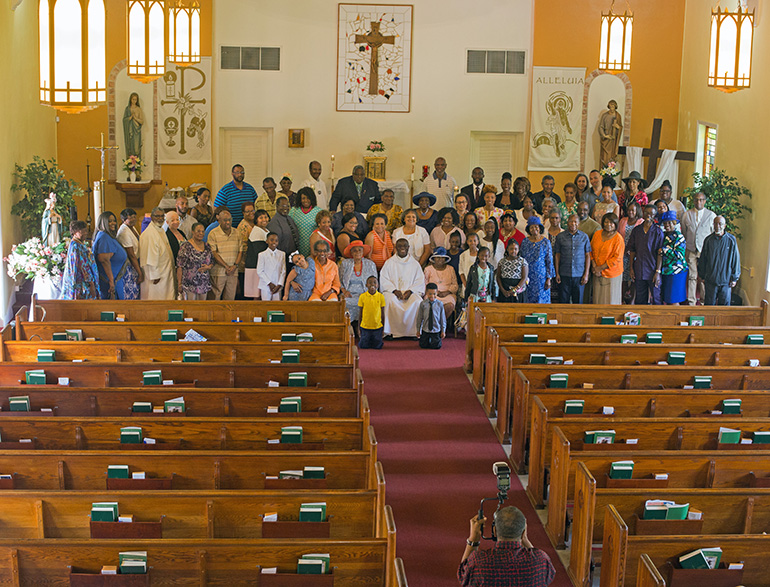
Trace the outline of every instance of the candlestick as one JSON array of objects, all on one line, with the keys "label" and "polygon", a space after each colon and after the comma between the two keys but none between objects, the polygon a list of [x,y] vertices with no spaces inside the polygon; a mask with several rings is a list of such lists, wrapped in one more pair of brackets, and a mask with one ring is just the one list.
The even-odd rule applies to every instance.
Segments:
[{"label": "candlestick", "polygon": [[331,178],[332,182],[334,180],[335,162],[335,157],[332,153],[331,158]]},{"label": "candlestick", "polygon": [[414,175],[415,161],[415,157],[412,157],[411,160],[411,172],[410,179],[413,183],[414,179]]},{"label": "candlestick", "polygon": [[101,181],[95,181],[93,185],[94,212],[94,216],[97,220],[102,213],[101,190]]}]

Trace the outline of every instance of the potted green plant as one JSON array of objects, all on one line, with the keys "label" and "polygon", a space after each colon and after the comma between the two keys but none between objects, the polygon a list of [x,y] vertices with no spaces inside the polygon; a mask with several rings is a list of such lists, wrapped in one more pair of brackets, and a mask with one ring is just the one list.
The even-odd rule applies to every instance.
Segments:
[{"label": "potted green plant", "polygon": [[683,191],[688,201],[688,205],[692,205],[692,198],[698,193],[703,192],[707,198],[707,207],[718,215],[723,216],[726,220],[726,229],[738,239],[742,238],[741,232],[736,222],[747,214],[751,214],[752,209],[742,202],[744,197],[750,199],[752,195],[749,189],[741,185],[736,178],[729,176],[721,169],[715,168],[707,175],[702,175],[698,173],[693,174],[694,186]]},{"label": "potted green plant", "polygon": [[[57,195],[55,210],[65,219],[70,218],[70,207],[75,205],[75,197],[83,196],[83,190],[72,180],[65,178],[64,173],[57,165],[54,158],[47,161],[35,155],[33,162],[23,167],[16,163],[14,172],[15,182],[10,188],[15,192],[23,193],[23,197],[11,207],[11,212],[20,218],[21,228],[23,238],[28,239],[41,234],[41,220],[46,207],[46,200],[51,192]],[[64,232],[67,232],[68,223],[64,222]]]}]

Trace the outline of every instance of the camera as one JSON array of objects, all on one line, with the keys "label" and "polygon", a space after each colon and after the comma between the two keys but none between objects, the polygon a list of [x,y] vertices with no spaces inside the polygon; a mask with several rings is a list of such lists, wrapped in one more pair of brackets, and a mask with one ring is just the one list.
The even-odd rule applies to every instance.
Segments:
[{"label": "camera", "polygon": [[[484,518],[484,504],[488,501],[497,501],[498,503],[495,513],[500,510],[503,504],[507,499],[510,488],[511,469],[506,462],[495,462],[493,465],[493,472],[497,479],[497,488],[498,492],[496,497],[482,498],[478,515],[480,519]],[[482,527],[482,538],[490,540],[497,540],[494,534],[488,537],[484,536]],[[494,529],[494,516],[492,526]]]}]

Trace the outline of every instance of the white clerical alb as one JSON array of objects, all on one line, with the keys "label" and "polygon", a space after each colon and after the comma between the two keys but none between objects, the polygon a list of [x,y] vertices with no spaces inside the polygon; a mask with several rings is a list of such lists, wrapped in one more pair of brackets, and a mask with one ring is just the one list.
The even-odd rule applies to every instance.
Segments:
[{"label": "white clerical alb", "polygon": [[[422,298],[425,291],[425,281],[423,272],[419,262],[414,259],[410,254],[403,258],[395,255],[386,261],[382,268],[380,277],[381,289],[386,301],[385,314],[384,334],[396,337],[418,337],[417,324],[417,315]],[[399,300],[393,293],[396,289],[402,292],[411,291],[412,295],[406,300]]]},{"label": "white clerical alb", "polygon": [[[167,236],[161,227],[152,221],[140,235],[140,264],[144,273],[144,280],[141,284],[141,300],[171,300],[175,298],[174,260]],[[152,282],[159,279],[158,283]]]},{"label": "white clerical alb", "polygon": [[317,205],[322,209],[329,209],[328,201],[329,201],[326,184],[320,177],[316,180],[311,177],[305,180],[304,180],[300,187],[311,187],[315,192],[317,200]]}]

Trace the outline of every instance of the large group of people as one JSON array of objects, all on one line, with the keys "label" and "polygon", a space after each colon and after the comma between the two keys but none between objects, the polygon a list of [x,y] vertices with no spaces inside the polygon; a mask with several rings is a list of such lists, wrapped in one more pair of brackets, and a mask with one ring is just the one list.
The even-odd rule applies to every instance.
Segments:
[{"label": "large group of people", "polygon": [[[623,179],[624,190],[616,190],[614,179],[593,170],[563,185],[563,198],[556,193],[556,181],[548,174],[541,179],[541,190],[532,194],[530,180],[504,173],[499,188],[485,181],[484,170],[478,167],[471,172],[471,182],[460,190],[448,171],[446,159],[439,157],[408,210],[396,205],[393,190],[383,190],[357,166],[328,193],[319,161],[309,163],[309,176],[294,193],[291,175],[263,178],[261,195],[246,180],[243,165],[232,166],[232,180],[220,189],[213,200],[207,187],[198,190],[191,208],[185,195],[178,197],[171,212],[155,207],[138,229],[135,210],[100,214],[91,249],[84,244],[88,234],[82,223],[74,222],[62,293],[62,298],[149,299],[251,299],[329,301],[344,300],[353,322],[377,346],[377,336],[420,337],[425,330],[444,337],[448,324],[462,324],[462,310],[467,302],[542,303],[730,304],[731,292],[741,273],[736,239],[725,231],[725,219],[708,210],[705,194],[696,194],[689,210],[672,197],[671,184],[665,182],[656,201],[648,197],[645,181],[636,170]],[[385,303],[381,313],[358,305],[374,279]],[[430,310],[419,308],[430,297]],[[435,347],[435,336],[425,341]]]}]

